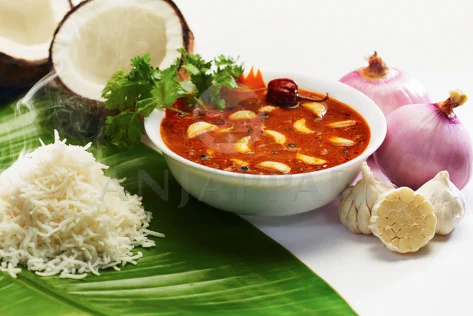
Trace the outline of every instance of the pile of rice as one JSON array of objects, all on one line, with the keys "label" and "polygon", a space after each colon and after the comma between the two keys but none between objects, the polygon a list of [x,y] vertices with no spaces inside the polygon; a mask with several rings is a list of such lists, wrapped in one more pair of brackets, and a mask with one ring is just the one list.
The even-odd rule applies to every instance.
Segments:
[{"label": "pile of rice", "polygon": [[60,274],[61,278],[85,278],[89,272],[99,276],[99,270],[110,268],[119,269],[119,265],[136,264],[136,260],[142,257],[142,253],[133,254],[134,247],[153,247],[156,243],[147,236],[165,237],[164,235],[148,230],[152,217],[151,213],[144,210],[140,197],[127,193],[118,181],[105,176],[103,170],[109,168],[96,161],[93,155],[88,151],[90,144],[84,147],[68,145],[65,140],[61,141],[55,130],[55,144],[46,145],[41,141],[42,146],[31,153],[22,156],[8,169],[0,175],[0,269],[14,277],[22,270],[17,267],[21,265],[41,276],[50,276]]}]

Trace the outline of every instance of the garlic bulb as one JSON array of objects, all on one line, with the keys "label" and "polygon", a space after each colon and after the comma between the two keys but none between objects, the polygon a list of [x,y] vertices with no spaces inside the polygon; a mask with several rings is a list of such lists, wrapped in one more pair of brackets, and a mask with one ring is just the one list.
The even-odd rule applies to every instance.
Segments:
[{"label": "garlic bulb", "polygon": [[421,194],[433,205],[435,214],[437,219],[436,233],[443,235],[449,234],[453,229],[463,218],[465,214],[466,208],[465,198],[460,191],[450,180],[448,171],[441,171],[431,180],[427,182],[416,191]]},{"label": "garlic bulb", "polygon": [[432,204],[428,201],[420,194],[407,187],[404,187],[388,191],[381,195],[372,211],[372,216],[370,220],[370,228],[375,236],[381,240],[389,250],[401,253],[411,252],[415,252],[424,246],[434,237],[436,228],[437,221]]},{"label": "garlic bulb", "polygon": [[379,196],[386,191],[393,189],[394,188],[377,180],[374,176],[366,162],[361,165],[362,179],[357,182],[354,186],[350,186],[342,192],[339,205],[339,215],[342,223],[349,228],[352,232],[357,233],[370,234],[371,232],[369,226],[372,209],[377,201]]}]

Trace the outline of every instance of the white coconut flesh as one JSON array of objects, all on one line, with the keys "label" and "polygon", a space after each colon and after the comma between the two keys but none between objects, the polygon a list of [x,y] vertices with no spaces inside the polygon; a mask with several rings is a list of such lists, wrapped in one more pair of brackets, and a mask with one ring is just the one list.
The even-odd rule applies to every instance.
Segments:
[{"label": "white coconut flesh", "polygon": [[180,54],[177,49],[184,47],[183,29],[180,18],[174,9],[168,2],[160,0],[92,0],[77,8],[63,23],[57,33],[52,45],[51,56],[54,68],[63,84],[74,93],[88,99],[102,101],[101,92],[112,74],[122,68],[126,71],[130,70],[130,59],[135,56],[150,53],[152,66],[164,68],[170,65]]},{"label": "white coconut flesh", "polygon": [[68,0],[0,0],[0,52],[17,59],[31,60],[31,61],[47,59],[49,54],[49,48],[55,29],[64,16],[71,8]]}]

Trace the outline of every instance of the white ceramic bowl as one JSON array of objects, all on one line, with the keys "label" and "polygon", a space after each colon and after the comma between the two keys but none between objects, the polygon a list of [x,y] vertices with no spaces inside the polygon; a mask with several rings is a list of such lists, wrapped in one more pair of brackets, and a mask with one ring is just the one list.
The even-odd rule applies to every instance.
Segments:
[{"label": "white ceramic bowl", "polygon": [[377,105],[370,99],[360,92],[340,82],[326,80],[304,75],[288,73],[272,73],[264,72],[266,82],[276,78],[291,78],[297,82],[300,88],[321,93],[328,92],[330,96],[350,106],[364,117],[371,129],[371,140],[365,151],[356,158],[338,166],[327,169],[309,173],[290,175],[252,175],[228,172],[207,167],[188,160],[172,152],[164,143],[160,133],[160,125],[165,113],[156,109],[145,121],[146,132],[151,141],[163,155],[166,162],[172,174],[184,189],[200,201],[219,209],[239,214],[266,216],[279,216],[296,214],[316,209],[323,206],[332,201],[352,182],[359,172],[360,165],[381,146],[386,134],[387,125],[384,115]]}]

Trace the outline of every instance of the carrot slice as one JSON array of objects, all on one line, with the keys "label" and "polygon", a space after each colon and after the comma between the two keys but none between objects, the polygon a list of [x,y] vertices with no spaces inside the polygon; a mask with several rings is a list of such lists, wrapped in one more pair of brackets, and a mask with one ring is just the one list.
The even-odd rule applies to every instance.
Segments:
[{"label": "carrot slice", "polygon": [[258,69],[258,70],[255,75],[255,70],[253,66],[250,71],[246,77],[243,73],[237,80],[237,83],[243,86],[245,86],[252,89],[257,89],[264,88],[267,86],[266,85],[263,78],[262,72]]}]

